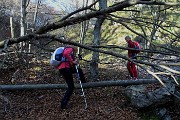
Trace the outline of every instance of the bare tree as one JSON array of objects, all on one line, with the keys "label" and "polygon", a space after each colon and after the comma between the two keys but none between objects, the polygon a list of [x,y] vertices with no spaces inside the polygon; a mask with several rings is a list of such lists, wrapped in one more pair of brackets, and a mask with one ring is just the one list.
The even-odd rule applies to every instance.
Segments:
[{"label": "bare tree", "polygon": [[[100,45],[101,35],[101,27],[105,19],[106,18],[102,15],[100,16],[98,16],[94,27],[94,31],[93,35],[94,33],[94,38],[93,45],[97,46]],[[96,79],[97,81],[98,75],[98,67],[99,57],[99,53],[97,52],[93,52],[92,57],[91,64],[90,62],[90,67],[91,79],[95,81]],[[99,3],[99,8],[101,9],[105,9],[107,6],[107,1],[105,0],[100,0]]]},{"label": "bare tree", "polygon": [[14,30],[13,17],[11,14],[10,18],[10,22],[11,34],[11,38],[14,38],[14,33],[15,35]]},{"label": "bare tree", "polygon": [[[20,26],[21,26],[20,31],[20,36],[24,36],[26,33],[27,26],[26,25],[26,10],[27,6],[26,3],[27,5],[27,0],[21,0],[21,13]],[[26,43],[22,42],[21,41],[20,46],[21,52],[23,48],[22,48],[25,44]]]},{"label": "bare tree", "polygon": [[[80,39],[80,43],[83,44],[84,44],[84,40],[86,35],[86,32],[88,28],[89,21],[83,21],[81,24],[81,28]],[[83,0],[83,7],[87,7],[88,5],[88,0],[86,2]],[[81,54],[82,53],[82,49],[80,48],[78,48],[78,54]],[[87,10],[85,10],[84,12],[86,15],[87,11]]]}]

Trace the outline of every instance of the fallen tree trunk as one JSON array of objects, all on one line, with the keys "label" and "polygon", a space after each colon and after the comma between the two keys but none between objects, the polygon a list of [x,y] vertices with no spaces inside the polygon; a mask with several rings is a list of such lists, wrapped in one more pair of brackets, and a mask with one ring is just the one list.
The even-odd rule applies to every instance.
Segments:
[{"label": "fallen tree trunk", "polygon": [[[90,88],[103,87],[120,86],[136,85],[143,84],[147,84],[158,83],[158,81],[153,79],[139,79],[137,80],[115,80],[107,81],[93,82],[83,83],[83,88]],[[67,85],[65,84],[27,84],[25,85],[0,85],[0,90],[25,90],[42,89],[66,89],[67,87]],[[76,89],[81,89],[80,84],[76,83],[75,86]]]}]

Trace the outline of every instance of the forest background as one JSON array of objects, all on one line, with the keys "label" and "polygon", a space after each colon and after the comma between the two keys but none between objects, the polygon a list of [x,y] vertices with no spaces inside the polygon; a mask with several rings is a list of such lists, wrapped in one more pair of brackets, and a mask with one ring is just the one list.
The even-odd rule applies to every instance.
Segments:
[{"label": "forest background", "polygon": [[[146,74],[145,78],[156,79],[161,85],[165,87],[164,80],[173,80],[178,85],[180,70],[179,66],[180,40],[180,15],[179,0],[164,1],[162,0],[157,1],[139,0],[135,1],[131,0],[107,0],[92,1],[80,0],[70,0],[67,2],[54,0],[50,1],[42,0],[0,0],[0,10],[1,14],[0,19],[0,49],[0,62],[1,76],[5,76],[1,82],[2,85],[37,83],[42,82],[41,80],[52,75],[53,82],[60,80],[58,71],[49,66],[49,61],[51,54],[56,48],[65,44],[71,44],[79,47],[78,53],[83,56],[83,60],[81,61],[81,65],[86,68],[89,74],[88,81],[93,82],[101,81],[99,74],[102,69],[110,69],[112,65],[126,67],[126,62],[130,60],[127,56],[127,45],[124,38],[127,34],[140,43],[143,49],[139,55],[137,60],[133,60],[141,71],[140,78],[143,78],[143,75]],[[7,76],[4,74],[10,72]],[[43,64],[46,67],[42,67]],[[123,79],[119,77],[118,79]]]}]

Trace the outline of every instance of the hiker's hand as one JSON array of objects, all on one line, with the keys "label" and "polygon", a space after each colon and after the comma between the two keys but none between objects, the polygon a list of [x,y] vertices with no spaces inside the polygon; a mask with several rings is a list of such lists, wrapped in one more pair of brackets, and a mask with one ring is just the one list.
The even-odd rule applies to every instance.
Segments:
[{"label": "hiker's hand", "polygon": [[77,65],[78,64],[76,60],[71,62],[74,63],[72,64]]}]

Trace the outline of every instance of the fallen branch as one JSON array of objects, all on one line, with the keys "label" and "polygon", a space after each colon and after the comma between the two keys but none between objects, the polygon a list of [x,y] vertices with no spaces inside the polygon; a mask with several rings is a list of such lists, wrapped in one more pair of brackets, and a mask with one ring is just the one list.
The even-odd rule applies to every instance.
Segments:
[{"label": "fallen branch", "polygon": [[[83,88],[91,88],[104,87],[121,86],[137,85],[144,84],[149,84],[158,83],[159,81],[152,79],[139,79],[137,80],[115,80],[107,81],[93,82],[83,83]],[[67,89],[67,85],[65,84],[28,84],[24,85],[0,85],[0,90],[27,90],[44,89]],[[75,86],[76,89],[81,89],[80,85],[76,83]]]}]

